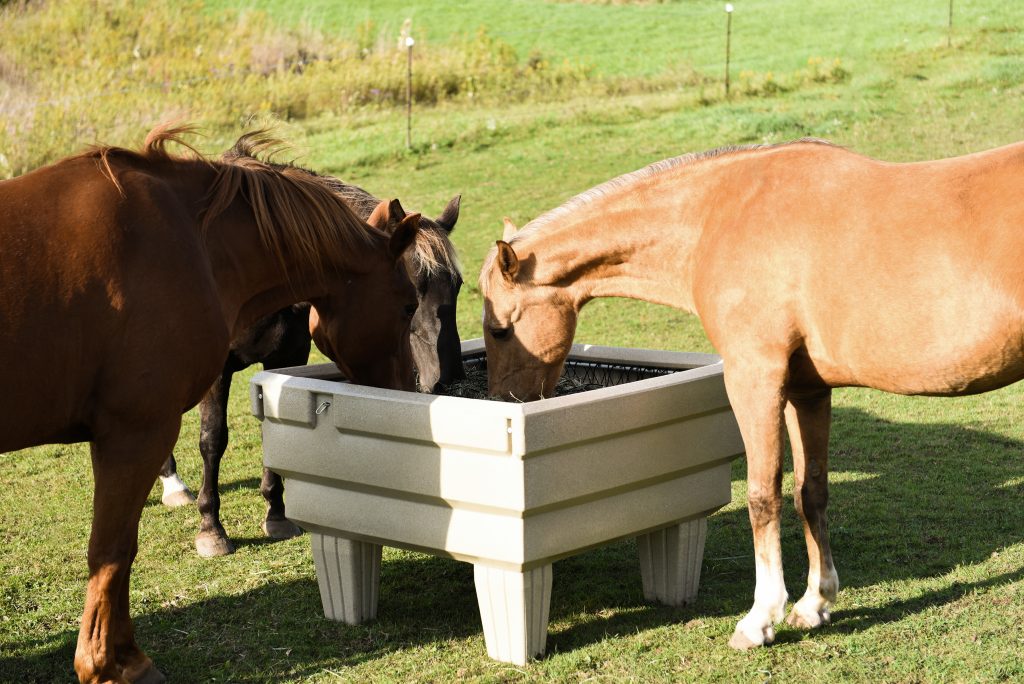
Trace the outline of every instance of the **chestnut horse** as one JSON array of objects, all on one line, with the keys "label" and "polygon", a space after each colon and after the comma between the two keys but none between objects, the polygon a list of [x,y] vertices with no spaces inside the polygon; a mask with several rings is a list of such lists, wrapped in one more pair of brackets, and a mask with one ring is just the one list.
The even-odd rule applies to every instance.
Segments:
[{"label": "chestnut horse", "polygon": [[415,239],[417,216],[390,235],[366,225],[315,176],[294,168],[276,169],[254,159],[227,162],[170,154],[165,147],[189,130],[182,127],[154,129],[140,152],[108,147],[97,148],[0,184],[0,357],[6,362],[0,404],[0,452],[47,443],[90,441],[94,476],[93,526],[88,548],[89,582],[75,657],[75,669],[82,682],[158,682],[164,678],[136,643],[129,613],[129,575],[136,552],[141,511],[160,468],[176,442],[183,412],[200,401],[222,368],[232,338],[259,318],[296,300],[307,300],[348,321],[346,339],[331,340],[342,368],[360,383],[410,389],[414,381],[407,333],[417,298],[400,259]]},{"label": "chestnut horse", "polygon": [[672,306],[696,314],[724,362],[725,383],[747,451],[749,513],[755,546],[756,584],[752,609],[739,622],[729,645],[743,649],[772,642],[786,607],[780,541],[783,424],[788,429],[795,471],[795,505],[803,522],[809,565],[806,593],[793,606],[787,622],[810,629],[827,622],[839,585],[829,544],[826,519],[828,455],[832,387],[864,386],[907,395],[963,395],[995,389],[1024,378],[1024,201],[1024,143],[958,158],[903,165],[876,161],[820,141],[806,140],[783,145],[726,149],[666,160],[600,185],[534,220],[515,236],[498,242],[481,271],[490,392],[529,400],[551,393],[570,347],[580,308],[594,297],[623,296]]},{"label": "chestnut horse", "polygon": [[[228,444],[228,400],[233,375],[257,362],[270,369],[306,364],[311,344],[309,303],[294,304],[259,320],[233,339],[221,373],[198,406],[201,423],[199,447],[203,462],[203,476],[198,499],[200,525],[195,544],[199,556],[212,557],[234,553],[234,546],[220,521],[219,467]],[[406,251],[404,262],[417,291],[418,307],[410,325],[410,343],[420,391],[431,392],[464,378],[460,340],[456,323],[456,302],[462,280],[455,249],[449,237],[459,217],[460,195],[451,200],[436,221],[420,216],[415,247]],[[391,232],[408,216],[398,200],[383,202],[361,188],[328,176],[321,176],[325,185],[338,194],[360,218]],[[260,489],[268,507],[261,528],[272,539],[286,539],[302,533],[286,516],[281,476],[264,467]],[[177,474],[176,460],[172,455],[161,468],[162,500],[168,506],[186,505],[197,501]],[[252,158],[275,143],[257,134],[248,134],[224,155],[225,159]],[[321,351],[329,344],[318,334]],[[318,314],[313,310],[313,325],[317,328]]]}]

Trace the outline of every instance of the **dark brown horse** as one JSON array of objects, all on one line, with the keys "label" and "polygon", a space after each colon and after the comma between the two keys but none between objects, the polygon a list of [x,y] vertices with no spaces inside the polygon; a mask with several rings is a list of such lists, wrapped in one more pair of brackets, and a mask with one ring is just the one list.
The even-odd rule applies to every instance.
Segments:
[{"label": "dark brown horse", "polygon": [[220,372],[232,339],[258,319],[299,299],[322,305],[340,319],[357,310],[344,339],[330,340],[346,369],[358,382],[409,389],[414,382],[407,334],[417,299],[400,257],[415,238],[417,217],[403,223],[392,235],[370,228],[315,176],[294,168],[275,169],[255,159],[226,162],[170,154],[165,146],[188,129],[154,130],[140,152],[108,147],[98,148],[0,184],[0,357],[6,363],[0,405],[0,452],[54,442],[90,441],[95,482],[92,531],[88,551],[89,580],[74,669],[82,682],[152,682],[164,679],[136,643],[129,613],[129,580],[143,504],[178,435],[182,412],[198,403]]},{"label": "dark brown horse", "polygon": [[793,627],[816,628],[828,622],[839,585],[830,547],[826,517],[831,394],[833,387],[864,386],[901,394],[951,396],[988,391],[1024,379],[1024,143],[952,159],[905,164],[879,162],[818,140],[783,145],[721,150],[665,160],[592,189],[533,221],[517,235],[511,225],[481,270],[489,380],[492,392],[530,399],[551,393],[569,349],[581,306],[597,296],[624,296],[670,305],[697,314],[724,363],[725,383],[747,450],[749,516],[753,529],[756,575],[753,607],[739,622],[729,644],[742,650],[772,642],[786,610],[780,535],[783,434],[788,431],[793,454],[796,508],[802,519],[809,564],[806,590],[786,618]]},{"label": "dark brown horse", "polygon": [[[232,375],[257,362],[270,369],[306,364],[311,344],[309,303],[299,303],[266,316],[235,337],[221,373],[199,405],[201,423],[199,448],[203,461],[203,477],[198,498],[200,526],[195,543],[198,554],[207,558],[233,553],[235,549],[220,520],[219,467],[228,444],[227,410]],[[415,247],[406,251],[404,262],[417,292],[418,306],[410,327],[410,343],[420,391],[429,392],[464,378],[460,340],[456,323],[456,302],[462,280],[455,249],[449,237],[459,217],[460,195],[450,201],[436,221],[420,216]],[[362,188],[323,175],[323,182],[349,205],[358,216],[387,231],[394,231],[407,216],[399,201],[383,202]],[[261,528],[272,539],[286,539],[302,533],[286,516],[281,476],[264,467],[260,489],[268,507]],[[161,469],[162,499],[167,506],[187,505],[197,500],[178,476],[175,458],[171,456]],[[226,160],[260,156],[261,149],[274,143],[257,134],[245,135],[224,156]],[[318,334],[322,352],[328,343]],[[314,310],[314,327],[319,319]]]}]

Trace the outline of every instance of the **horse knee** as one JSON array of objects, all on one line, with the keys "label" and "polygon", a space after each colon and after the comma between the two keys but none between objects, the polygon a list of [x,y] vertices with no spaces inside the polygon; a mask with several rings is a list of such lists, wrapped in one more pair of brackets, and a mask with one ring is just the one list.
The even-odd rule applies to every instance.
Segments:
[{"label": "horse knee", "polygon": [[200,451],[204,459],[219,458],[223,456],[228,444],[228,431],[226,425],[219,425],[214,427],[210,427],[202,426],[200,434]]},{"label": "horse knee", "polygon": [[768,493],[748,492],[748,511],[752,526],[756,529],[777,521],[781,518],[782,498],[774,493]]}]

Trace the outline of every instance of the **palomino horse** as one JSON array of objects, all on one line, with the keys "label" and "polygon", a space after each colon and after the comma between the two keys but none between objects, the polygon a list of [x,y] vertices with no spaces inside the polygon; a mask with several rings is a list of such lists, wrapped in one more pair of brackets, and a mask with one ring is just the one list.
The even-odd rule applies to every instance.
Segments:
[{"label": "palomino horse", "polygon": [[82,682],[156,682],[164,679],[136,643],[129,613],[129,580],[143,504],[178,435],[182,412],[199,402],[221,370],[232,338],[260,318],[296,300],[307,300],[349,321],[346,338],[331,341],[343,370],[360,383],[411,389],[414,381],[407,333],[417,300],[401,258],[415,239],[418,217],[411,216],[392,235],[370,228],[315,176],[294,168],[275,169],[255,159],[227,162],[169,154],[165,144],[182,136],[186,127],[153,130],[140,152],[108,147],[97,148],[0,184],[0,356],[6,364],[0,401],[0,452],[54,442],[90,441],[95,485],[87,594],[74,664]]},{"label": "palomino horse", "polygon": [[[199,556],[210,557],[234,553],[234,547],[220,521],[219,466],[228,444],[227,409],[232,375],[257,362],[270,369],[306,364],[311,344],[309,304],[295,304],[261,319],[233,340],[222,372],[199,404],[201,424],[199,447],[203,462],[203,478],[199,494],[200,527],[195,543]],[[410,341],[420,391],[429,392],[464,378],[460,340],[456,324],[456,302],[462,279],[454,246],[449,237],[459,217],[460,195],[452,199],[436,221],[420,216],[414,248],[405,253],[405,266],[415,286],[419,305],[411,322]],[[408,216],[398,200],[383,202],[363,189],[328,176],[321,177],[326,186],[338,194],[362,218],[390,233]],[[268,505],[262,529],[270,538],[285,539],[301,534],[301,530],[286,518],[281,476],[264,467],[260,490]],[[196,500],[177,474],[174,456],[169,457],[160,473],[165,505],[180,507]],[[256,133],[244,136],[223,156],[227,159],[256,156],[273,142]],[[321,349],[330,344],[318,333]],[[319,320],[314,310],[314,325]]]},{"label": "palomino horse", "polygon": [[595,296],[624,296],[672,306],[697,314],[724,363],[725,382],[747,451],[749,511],[755,547],[756,581],[753,607],[739,623],[729,644],[740,649],[772,642],[786,606],[780,542],[783,423],[788,429],[793,452],[796,508],[802,520],[809,559],[807,589],[787,617],[791,625],[811,629],[827,622],[839,586],[826,529],[828,447],[832,387],[865,386],[902,394],[961,395],[995,389],[1024,378],[1024,283],[1020,261],[1024,250],[1024,143],[954,159],[910,164],[881,163],[820,141],[807,140],[783,145],[727,149],[666,160],[598,186],[534,220],[521,232],[498,242],[481,271],[490,391],[530,400],[551,392],[570,347],[580,308]]}]

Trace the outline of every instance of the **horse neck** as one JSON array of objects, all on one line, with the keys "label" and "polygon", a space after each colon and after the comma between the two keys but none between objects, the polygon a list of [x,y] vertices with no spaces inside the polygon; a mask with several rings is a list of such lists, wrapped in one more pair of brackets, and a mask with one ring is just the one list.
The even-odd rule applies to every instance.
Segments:
[{"label": "horse neck", "polygon": [[239,332],[261,318],[294,303],[324,296],[327,292],[325,281],[348,277],[359,269],[353,265],[369,263],[380,258],[380,252],[374,253],[369,246],[355,245],[346,264],[326,266],[322,277],[306,264],[299,263],[289,253],[276,254],[264,244],[260,237],[250,207],[240,198],[208,226],[205,240],[225,319],[229,328]]},{"label": "horse neck", "polygon": [[532,281],[539,285],[554,285],[569,289],[579,307],[595,297],[627,297],[671,306],[693,312],[691,259],[703,228],[702,218],[694,208],[700,207],[700,189],[673,182],[678,174],[666,174],[664,178],[654,177],[627,184],[571,210],[565,219],[557,219],[557,225],[538,226],[538,230],[512,243],[521,262],[533,266]]}]

